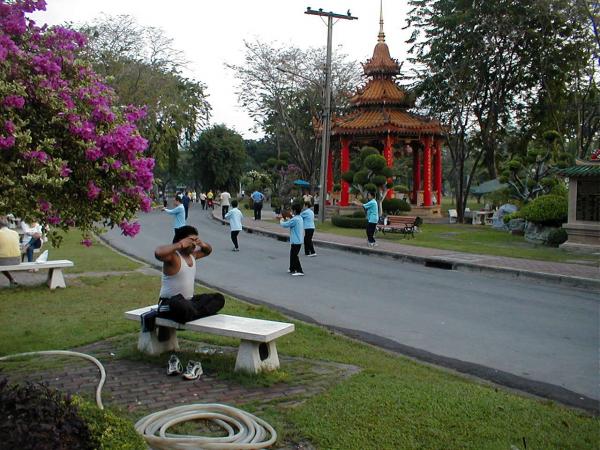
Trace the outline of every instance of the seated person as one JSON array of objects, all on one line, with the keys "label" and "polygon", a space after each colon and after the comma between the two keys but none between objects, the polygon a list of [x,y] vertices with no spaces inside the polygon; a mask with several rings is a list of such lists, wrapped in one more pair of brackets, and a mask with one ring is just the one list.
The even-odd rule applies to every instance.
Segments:
[{"label": "seated person", "polygon": [[[0,216],[0,266],[16,265],[21,263],[21,254],[19,242],[19,236],[17,232],[8,228],[8,219],[4,216]],[[9,280],[11,286],[17,286],[18,284],[8,271],[2,271],[3,275]]]},{"label": "seated person", "polygon": [[43,232],[41,225],[37,222],[34,221],[30,226],[26,222],[22,221],[21,223],[21,227],[24,233],[23,238],[22,247],[24,250],[27,257],[27,262],[33,262],[33,256],[34,250],[41,248],[42,244]]},{"label": "seated person", "polygon": [[186,225],[176,229],[172,244],[157,247],[155,251],[155,257],[163,263],[163,267],[161,281],[160,300],[158,308],[158,316],[182,323],[215,314],[224,306],[224,298],[222,294],[218,293],[194,295],[194,291],[196,268],[196,260],[209,256],[212,251],[212,247],[201,240],[195,227]]}]

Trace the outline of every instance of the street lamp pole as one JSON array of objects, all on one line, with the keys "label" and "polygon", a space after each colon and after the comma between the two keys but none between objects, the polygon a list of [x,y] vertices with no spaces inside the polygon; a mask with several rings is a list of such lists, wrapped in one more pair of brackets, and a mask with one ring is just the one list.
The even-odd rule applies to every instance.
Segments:
[{"label": "street lamp pole", "polygon": [[346,15],[329,12],[325,12],[321,9],[317,10],[313,10],[308,6],[305,14],[327,17],[327,25],[328,29],[327,38],[327,53],[326,60],[325,97],[322,122],[322,145],[320,175],[320,189],[319,193],[320,201],[320,206],[318,214],[318,219],[322,224],[325,220],[325,214],[327,195],[326,177],[331,130],[331,85],[332,35],[333,19],[355,20],[359,18],[352,16],[349,10]]}]

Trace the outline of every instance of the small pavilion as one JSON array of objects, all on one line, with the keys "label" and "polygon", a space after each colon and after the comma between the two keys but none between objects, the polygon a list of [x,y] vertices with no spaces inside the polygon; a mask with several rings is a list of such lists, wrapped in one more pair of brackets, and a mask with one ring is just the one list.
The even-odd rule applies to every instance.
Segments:
[{"label": "small pavilion", "polygon": [[[332,144],[339,143],[340,159],[340,168],[342,173],[350,170],[350,154],[352,149],[368,145],[380,150],[387,162],[388,167],[393,167],[395,157],[412,155],[412,189],[410,200],[414,212],[421,215],[440,214],[442,194],[442,156],[443,130],[439,122],[407,111],[414,106],[414,98],[395,81],[400,73],[400,66],[397,60],[391,58],[383,29],[383,15],[381,11],[378,39],[372,58],[362,63],[366,84],[358,89],[350,99],[351,111],[345,115],[333,118],[332,123]],[[349,184],[342,180],[339,206],[349,206]],[[327,193],[333,193],[333,155],[330,151],[327,178]],[[391,189],[388,193],[388,198],[393,197],[394,193]]]}]

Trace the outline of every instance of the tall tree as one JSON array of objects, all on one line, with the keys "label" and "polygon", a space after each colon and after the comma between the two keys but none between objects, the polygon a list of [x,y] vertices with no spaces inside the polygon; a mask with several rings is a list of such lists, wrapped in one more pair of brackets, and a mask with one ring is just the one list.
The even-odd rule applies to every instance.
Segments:
[{"label": "tall tree", "polygon": [[[279,153],[289,152],[290,162],[298,166],[302,177],[315,183],[318,178],[320,144],[313,128],[313,119],[321,117],[322,108],[324,77],[323,66],[325,59],[324,49],[303,49],[291,46],[280,47],[264,42],[245,42],[246,50],[244,65],[228,65],[234,72],[239,82],[237,92],[241,103],[264,131],[274,141]],[[333,94],[332,111],[338,110],[346,105],[347,95],[360,81],[360,75],[357,64],[339,52],[334,55],[332,69]]]},{"label": "tall tree", "polygon": [[181,147],[187,147],[198,135],[201,129],[207,125],[210,115],[210,106],[207,100],[206,86],[201,82],[185,77],[181,74],[186,62],[181,51],[174,48],[173,41],[160,28],[140,26],[131,16],[121,15],[119,16],[103,16],[93,23],[82,26],[81,30],[89,37],[88,57],[92,60],[97,71],[109,79],[118,96],[119,102],[123,105],[145,105],[147,113],[146,119],[140,124],[142,133],[149,141],[150,151],[156,161],[155,173],[163,185],[176,176]]},{"label": "tall tree", "polygon": [[507,127],[522,120],[532,107],[548,96],[554,99],[564,91],[564,85],[575,76],[578,67],[584,67],[589,61],[589,42],[591,35],[580,9],[571,0],[500,0],[492,2],[480,0],[411,0],[413,9],[409,15],[409,25],[414,27],[412,39],[415,60],[423,69],[420,75],[423,82],[424,105],[449,110],[453,108],[447,101],[447,92],[437,91],[452,76],[457,76],[456,66],[469,69],[460,72],[462,90],[467,90],[471,104],[469,109],[474,119],[476,144],[482,147],[485,165],[491,178],[497,178],[496,161]]},{"label": "tall tree", "polygon": [[247,156],[242,137],[236,132],[223,125],[216,125],[202,132],[197,140],[191,144],[192,166],[195,177],[205,189],[215,189],[237,191],[242,177]]}]

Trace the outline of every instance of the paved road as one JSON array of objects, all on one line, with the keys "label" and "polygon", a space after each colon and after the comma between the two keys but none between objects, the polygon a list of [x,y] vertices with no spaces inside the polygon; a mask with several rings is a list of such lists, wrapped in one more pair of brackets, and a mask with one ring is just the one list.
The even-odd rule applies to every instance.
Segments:
[{"label": "paved road", "polygon": [[[289,244],[270,238],[244,233],[240,235],[240,253],[232,252],[228,228],[211,219],[208,213],[195,208],[191,210],[189,223],[197,226],[202,237],[214,247],[213,255],[198,264],[197,279],[201,282],[240,297],[270,304],[303,318],[338,329],[381,346],[470,373],[504,384],[589,409],[597,408],[599,397],[599,300],[597,294],[587,291],[521,281],[509,281],[479,274],[442,270],[394,260],[330,249],[317,249],[318,258],[301,258],[306,277],[290,277],[287,273]],[[162,212],[141,215],[142,231],[134,240],[120,236],[118,230],[112,230],[105,237],[114,247],[154,264],[153,252],[155,247],[172,239],[171,219]]]}]

